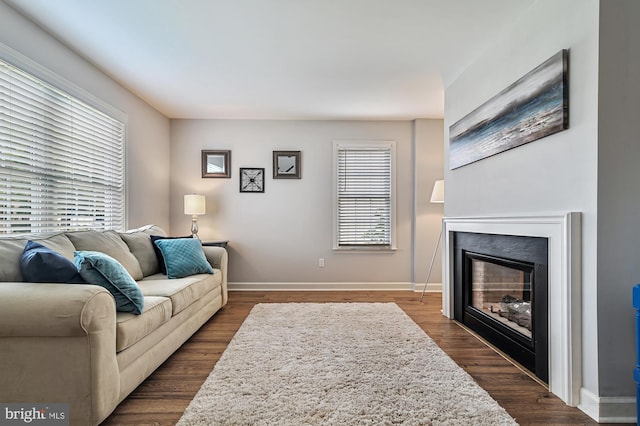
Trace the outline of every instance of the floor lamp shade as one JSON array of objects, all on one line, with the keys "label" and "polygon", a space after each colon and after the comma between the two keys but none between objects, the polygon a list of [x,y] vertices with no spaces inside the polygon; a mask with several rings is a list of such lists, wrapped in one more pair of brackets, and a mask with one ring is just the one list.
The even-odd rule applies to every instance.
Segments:
[{"label": "floor lamp shade", "polygon": [[433,203],[444,203],[444,180],[437,180],[434,184],[433,190],[431,196],[430,202]]}]

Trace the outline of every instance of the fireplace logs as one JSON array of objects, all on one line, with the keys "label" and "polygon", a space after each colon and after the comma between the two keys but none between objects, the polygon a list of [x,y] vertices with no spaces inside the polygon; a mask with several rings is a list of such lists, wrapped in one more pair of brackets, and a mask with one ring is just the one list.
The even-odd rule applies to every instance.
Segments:
[{"label": "fireplace logs", "polygon": [[494,305],[490,305],[490,311],[499,315],[504,318],[516,323],[520,326],[531,330],[531,303],[514,297],[508,294],[503,296],[500,303],[501,309],[494,309]]}]

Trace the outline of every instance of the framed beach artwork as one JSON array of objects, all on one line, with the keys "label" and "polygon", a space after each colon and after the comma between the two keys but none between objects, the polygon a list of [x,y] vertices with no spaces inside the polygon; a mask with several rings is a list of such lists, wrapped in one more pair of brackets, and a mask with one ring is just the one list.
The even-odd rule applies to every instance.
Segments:
[{"label": "framed beach artwork", "polygon": [[556,54],[454,124],[449,127],[449,166],[452,170],[564,130],[568,128],[568,50],[561,50]]}]

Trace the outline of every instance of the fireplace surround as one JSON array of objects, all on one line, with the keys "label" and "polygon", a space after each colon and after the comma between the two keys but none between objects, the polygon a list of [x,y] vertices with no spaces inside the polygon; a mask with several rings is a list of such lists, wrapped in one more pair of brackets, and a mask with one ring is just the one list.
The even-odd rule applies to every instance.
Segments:
[{"label": "fireplace surround", "polygon": [[454,236],[456,232],[478,233],[538,237],[546,238],[548,242],[548,322],[547,327],[554,332],[549,334],[548,349],[549,373],[548,378],[549,390],[570,406],[578,406],[582,382],[581,323],[581,217],[580,213],[569,213],[529,216],[474,217],[444,217],[443,222],[443,315],[454,320],[455,309],[454,284],[455,265],[454,260]]}]

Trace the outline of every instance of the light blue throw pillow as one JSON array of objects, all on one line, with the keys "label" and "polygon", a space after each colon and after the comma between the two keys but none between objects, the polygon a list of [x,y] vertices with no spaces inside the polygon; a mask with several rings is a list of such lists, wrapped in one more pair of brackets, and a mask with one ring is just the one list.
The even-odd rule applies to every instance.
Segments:
[{"label": "light blue throw pillow", "polygon": [[144,301],[142,291],[135,281],[123,266],[115,259],[103,253],[92,251],[76,251],[74,254],[74,263],[81,276],[87,283],[99,285],[107,289],[115,298],[117,311],[132,313],[138,315],[142,313],[144,305]]},{"label": "light blue throw pillow", "polygon": [[213,274],[214,270],[206,259],[200,240],[193,238],[179,238],[175,239],[159,239],[154,242],[161,252],[165,263],[168,278],[173,279],[201,273],[206,273]]}]

